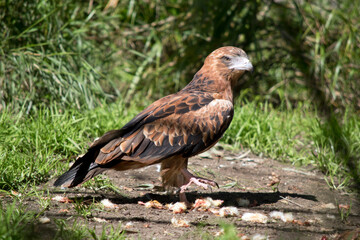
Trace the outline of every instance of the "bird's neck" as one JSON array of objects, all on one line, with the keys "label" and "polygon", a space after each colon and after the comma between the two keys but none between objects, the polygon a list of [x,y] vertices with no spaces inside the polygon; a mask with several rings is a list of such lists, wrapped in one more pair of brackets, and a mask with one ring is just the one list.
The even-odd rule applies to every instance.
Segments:
[{"label": "bird's neck", "polygon": [[230,101],[233,102],[233,95],[231,83],[232,81],[227,80],[228,76],[227,75],[223,75],[212,72],[210,73],[205,71],[199,70],[201,71],[197,72],[192,80],[183,90],[188,91],[201,91],[216,94],[216,98],[221,99],[225,99]]}]

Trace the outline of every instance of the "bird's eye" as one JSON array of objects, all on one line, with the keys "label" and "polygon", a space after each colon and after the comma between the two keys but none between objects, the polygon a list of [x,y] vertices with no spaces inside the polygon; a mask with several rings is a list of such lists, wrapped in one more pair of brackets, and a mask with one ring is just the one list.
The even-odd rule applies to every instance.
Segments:
[{"label": "bird's eye", "polygon": [[226,56],[223,56],[220,58],[226,61],[230,61],[231,60],[230,57]]}]

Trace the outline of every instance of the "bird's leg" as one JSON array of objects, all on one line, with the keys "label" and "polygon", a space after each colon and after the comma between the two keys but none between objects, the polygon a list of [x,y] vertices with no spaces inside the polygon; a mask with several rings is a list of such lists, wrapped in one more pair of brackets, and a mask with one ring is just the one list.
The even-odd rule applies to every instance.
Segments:
[{"label": "bird's leg", "polygon": [[[209,180],[204,178],[196,177],[189,172],[186,168],[183,168],[180,170],[185,179],[186,184],[180,186],[180,199],[182,192],[185,196],[185,191],[190,185],[194,183],[196,185],[204,188],[205,189],[209,188],[208,187],[208,186],[219,187],[217,183],[215,181]],[[185,198],[186,200],[186,197]]]},{"label": "bird's leg", "polygon": [[188,208],[191,208],[192,206],[192,204],[187,200],[185,192],[180,192],[179,195],[180,202],[184,202]]}]

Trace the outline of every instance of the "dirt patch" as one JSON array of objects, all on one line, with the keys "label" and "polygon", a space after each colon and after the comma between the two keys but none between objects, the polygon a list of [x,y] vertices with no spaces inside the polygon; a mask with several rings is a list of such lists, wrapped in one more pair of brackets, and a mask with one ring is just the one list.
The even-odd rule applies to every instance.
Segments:
[{"label": "dirt patch", "polygon": [[[71,224],[75,221],[85,222],[90,228],[94,228],[96,233],[100,234],[104,225],[118,226],[121,222],[121,227],[127,231],[127,237],[137,239],[173,239],[177,238],[190,239],[199,239],[204,232],[214,235],[220,235],[221,223],[230,223],[235,225],[239,236],[246,236],[251,237],[258,233],[272,239],[321,239],[335,239],[339,234],[359,228],[360,224],[359,203],[355,195],[351,195],[338,191],[330,190],[321,173],[313,169],[297,168],[291,165],[243,152],[236,153],[224,152],[214,154],[210,152],[189,160],[189,169],[200,176],[214,180],[220,185],[220,189],[205,190],[194,187],[189,189],[187,196],[189,200],[193,202],[199,198],[205,198],[220,199],[224,201],[222,206],[233,206],[237,208],[240,216],[230,217],[222,217],[208,211],[198,211],[188,210],[184,213],[174,214],[171,210],[147,208],[138,204],[139,201],[146,202],[152,200],[156,200],[162,204],[174,203],[178,201],[178,196],[156,190],[151,186],[160,186],[158,166],[152,166],[134,171],[120,172],[106,172],[107,177],[121,190],[121,194],[115,194],[100,190],[94,191],[80,187],[64,191],[58,191],[51,187],[51,182],[41,187],[49,189],[51,197],[58,195],[68,197],[72,203],[64,203],[53,201],[43,214],[52,221],[46,226],[51,226],[54,219],[64,219]],[[100,206],[103,199],[108,199],[118,207],[113,209],[94,207],[88,216],[84,217],[76,206],[81,201],[87,205]],[[241,219],[246,212],[264,214],[268,219],[266,223],[246,221]],[[292,220],[287,222],[270,217],[272,211],[279,211],[293,215]],[[176,227],[170,222],[174,218],[188,221],[190,227]],[[38,202],[33,199],[28,199],[26,203],[30,210],[39,209]],[[52,238],[51,231],[42,238]],[[343,211],[343,219],[341,219],[340,211]]]}]

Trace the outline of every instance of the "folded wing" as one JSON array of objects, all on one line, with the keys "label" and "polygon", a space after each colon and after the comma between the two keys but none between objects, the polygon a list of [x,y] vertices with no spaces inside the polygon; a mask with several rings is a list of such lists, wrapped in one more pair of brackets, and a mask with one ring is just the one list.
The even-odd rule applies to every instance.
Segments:
[{"label": "folded wing", "polygon": [[101,138],[94,142],[91,148],[101,147],[95,161],[99,165],[107,165],[114,160],[114,164],[120,160],[125,161],[134,161],[145,165],[157,162],[175,155],[180,155],[184,157],[190,157],[206,150],[217,142],[228,127],[233,117],[233,103],[227,100],[214,98],[211,93],[198,92],[196,93],[191,93],[175,94],[159,100],[140,113],[120,130],[112,131],[106,134]]}]

